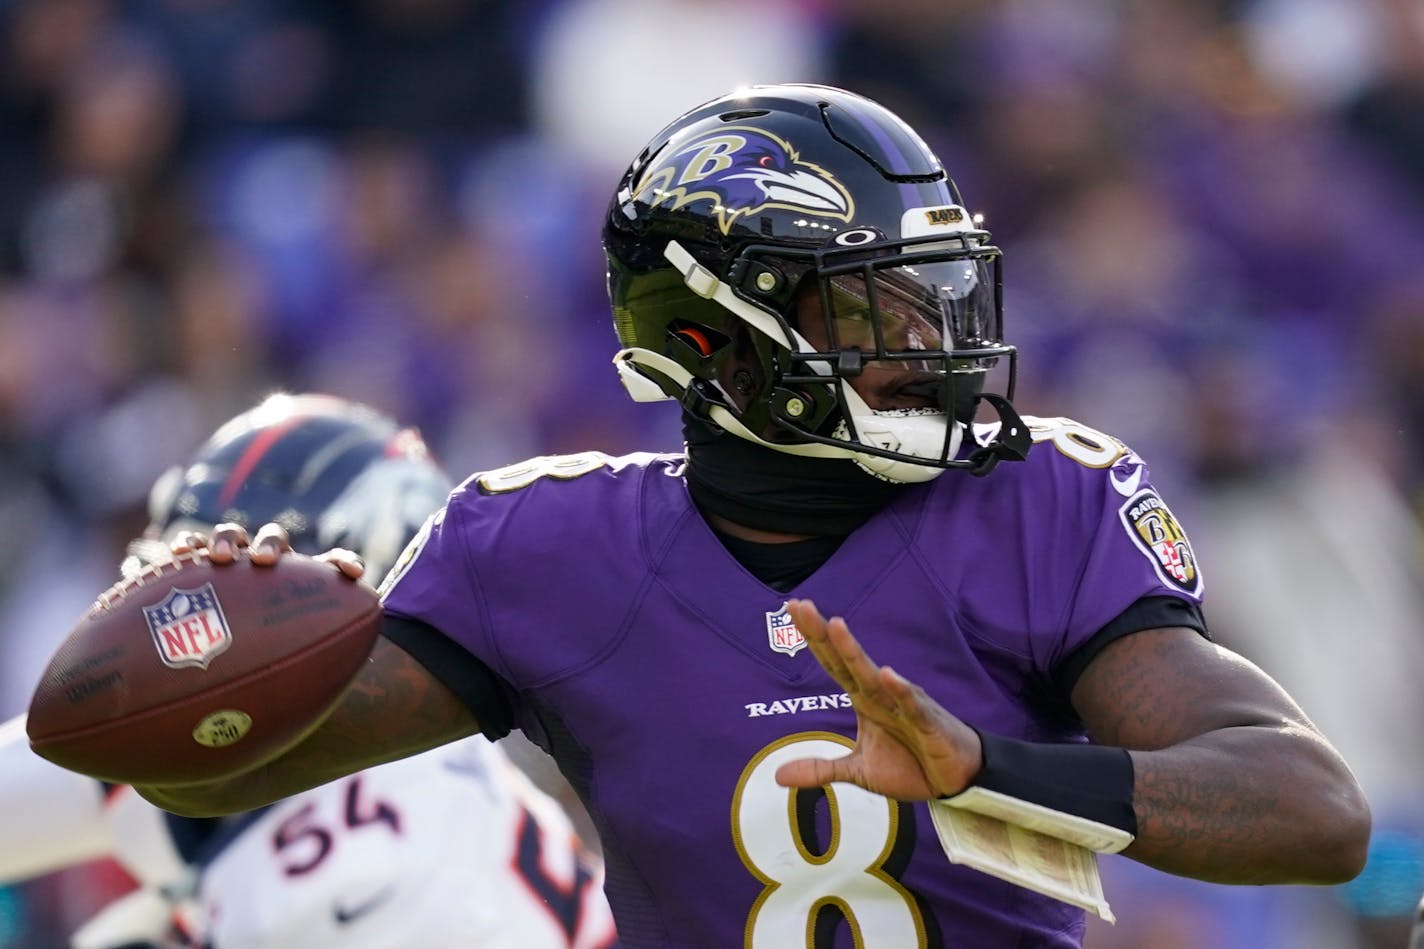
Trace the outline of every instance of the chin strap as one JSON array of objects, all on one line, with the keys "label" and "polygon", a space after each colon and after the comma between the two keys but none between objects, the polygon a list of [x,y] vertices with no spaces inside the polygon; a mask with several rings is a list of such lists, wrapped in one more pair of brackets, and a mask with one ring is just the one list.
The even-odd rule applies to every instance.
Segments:
[{"label": "chin strap", "polygon": [[[613,361],[625,388],[635,401],[644,402],[673,400],[657,383],[635,367],[642,366],[666,377],[682,390],[680,403],[687,412],[750,442],[781,452],[805,457],[859,460],[857,456],[875,458],[848,448],[815,443],[772,443],[753,433],[720,400],[720,395],[712,384],[696,377],[671,358],[642,348],[626,348],[615,354]],[[988,403],[998,414],[997,439],[991,435],[988,444],[976,437],[977,447],[969,453],[967,471],[976,476],[985,476],[1001,461],[1023,461],[1033,444],[1027,426],[1009,401],[997,393],[979,393],[975,400]],[[945,470],[931,465],[916,465],[935,476]],[[867,468],[869,473],[885,479],[888,474]],[[925,480],[894,478],[890,480]]]},{"label": "chin strap", "polygon": [[988,474],[1001,461],[1024,461],[1033,444],[1027,426],[1009,401],[996,393],[978,393],[976,400],[987,402],[999,415],[998,438],[976,449],[969,454],[970,473],[981,477]]},{"label": "chin strap", "polygon": [[794,350],[795,346],[780,323],[768,313],[738,297],[732,287],[697,261],[689,251],[676,241],[669,241],[664,250],[664,256],[681,274],[686,285],[692,292],[705,299],[712,300],[736,315],[750,326],[789,349]]},{"label": "chin strap", "polygon": [[814,443],[781,444],[767,441],[747,428],[735,414],[719,401],[719,395],[712,384],[694,376],[685,368],[670,358],[646,349],[626,348],[615,354],[613,361],[625,388],[633,399],[640,402],[670,400],[674,398],[663,391],[657,384],[637,370],[636,366],[643,366],[668,378],[682,390],[683,394],[679,401],[686,411],[748,441],[784,453],[817,458],[846,458],[846,449]]}]

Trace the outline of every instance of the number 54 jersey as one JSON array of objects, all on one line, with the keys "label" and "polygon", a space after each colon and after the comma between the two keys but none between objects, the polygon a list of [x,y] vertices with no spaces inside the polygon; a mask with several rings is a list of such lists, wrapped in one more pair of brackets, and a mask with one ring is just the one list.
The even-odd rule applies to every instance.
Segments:
[{"label": "number 54 jersey", "polygon": [[216,852],[200,871],[196,944],[212,949],[409,949],[617,949],[613,921],[601,889],[601,868],[577,839],[569,819],[553,799],[537,789],[497,746],[477,736],[325,784],[237,820],[214,846]]},{"label": "number 54 jersey", "polygon": [[793,757],[844,755],[852,746],[857,724],[848,698],[816,661],[786,615],[787,596],[812,599],[825,615],[842,615],[875,661],[894,666],[960,718],[984,730],[1036,741],[1084,741],[1083,730],[1054,684],[1062,663],[1077,647],[1144,595],[1197,599],[1201,581],[1186,538],[1147,480],[1141,461],[1113,439],[1065,420],[1033,421],[1038,445],[1027,460],[978,479],[951,472],[905,493],[849,536],[829,560],[787,595],[761,583],[730,556],[689,499],[680,456],[587,454],[537,459],[467,480],[414,541],[383,584],[386,611],[428,623],[488,666],[506,685],[517,725],[552,752],[598,824],[606,861],[608,895],[624,946],[778,949],[1077,946],[1084,926],[1080,910],[946,860],[924,804],[897,802],[843,783],[798,793],[775,784],[776,767]]}]

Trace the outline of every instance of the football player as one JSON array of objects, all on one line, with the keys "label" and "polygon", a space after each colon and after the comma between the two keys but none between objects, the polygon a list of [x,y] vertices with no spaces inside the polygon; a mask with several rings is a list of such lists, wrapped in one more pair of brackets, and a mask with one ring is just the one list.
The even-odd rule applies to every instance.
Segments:
[{"label": "football player", "polygon": [[[18,718],[0,729],[0,880],[21,879],[93,858],[112,856],[138,881],[140,889],[109,906],[74,935],[73,945],[95,949],[144,942],[266,949],[324,946],[592,947],[613,945],[613,926],[601,889],[601,866],[582,844],[558,802],[535,787],[500,749],[478,736],[349,777],[266,808],[219,821],[167,816],[125,787],[106,787],[50,764],[29,752]],[[131,543],[122,570],[129,574],[170,553],[167,539],[190,526],[222,520],[281,523],[295,548],[317,553],[336,546],[358,552],[371,576],[382,575],[431,511],[439,507],[452,487],[417,433],[364,406],[327,396],[276,394],[227,423],[184,465],[167,472],[152,488],[147,534]]]},{"label": "football player", "polygon": [[[1132,840],[1127,855],[1168,872],[1233,883],[1331,883],[1354,877],[1364,861],[1370,816],[1360,789],[1342,758],[1271,678],[1205,635],[1202,572],[1186,534],[1140,458],[1113,437],[1070,419],[1021,417],[1012,405],[1016,352],[1002,334],[1000,255],[923,139],[883,106],[836,88],[783,84],[742,90],[677,117],[637,156],[617,187],[603,228],[620,375],[635,400],[675,399],[686,418],[686,454],[541,457],[470,477],[424,527],[383,583],[384,635],[344,703],[303,744],[257,771],[194,787],[144,787],[150,799],[186,813],[224,813],[476,730],[497,738],[517,726],[552,753],[596,817],[608,861],[607,891],[626,946],[755,947],[1078,946],[1083,911],[947,859],[931,822],[941,797],[988,791],[1111,827]],[[208,544],[215,563],[234,559],[248,532],[227,526],[176,545]],[[264,526],[250,541],[253,561],[273,563],[286,545],[280,527]],[[338,555],[336,566],[350,577],[360,566]]]}]

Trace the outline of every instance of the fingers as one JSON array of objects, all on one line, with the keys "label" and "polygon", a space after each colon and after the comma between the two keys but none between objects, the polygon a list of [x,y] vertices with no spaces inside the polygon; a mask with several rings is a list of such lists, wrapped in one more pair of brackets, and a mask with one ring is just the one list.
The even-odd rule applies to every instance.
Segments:
[{"label": "fingers", "polygon": [[917,731],[928,732],[932,730],[933,724],[928,713],[929,704],[933,701],[916,685],[907,680],[891,667],[880,667],[878,678],[888,709]]},{"label": "fingers", "polygon": [[812,600],[792,599],[787,601],[787,611],[801,632],[809,640],[824,637],[825,621]]},{"label": "fingers", "polygon": [[[896,730],[907,736],[917,733],[921,740],[939,741],[948,737],[958,741],[966,727],[919,686],[888,666],[879,668],[878,677],[882,706],[894,718]],[[949,728],[954,734],[946,733]]]},{"label": "fingers", "polygon": [[215,526],[210,533],[188,530],[179,532],[169,546],[174,556],[206,548],[211,564],[226,565],[236,561],[242,550],[247,549],[251,563],[262,566],[269,566],[277,562],[282,554],[292,548],[286,530],[274,523],[265,523],[251,539],[244,525],[225,521]]},{"label": "fingers", "polygon": [[851,677],[843,662],[833,647],[828,642],[828,624],[812,601],[806,600],[790,600],[787,604],[788,613],[806,641],[813,654],[839,684],[846,688],[850,683]]},{"label": "fingers", "polygon": [[210,562],[217,565],[230,564],[236,560],[240,550],[249,546],[249,539],[246,529],[240,524],[225,522],[214,527],[208,540],[207,546],[210,554]]},{"label": "fingers", "polygon": [[354,580],[359,579],[364,575],[365,569],[364,560],[354,552],[343,548],[335,548],[316,556],[318,560],[334,564],[345,577]]},{"label": "fingers", "polygon": [[852,780],[848,756],[833,759],[815,758],[796,759],[778,766],[774,776],[777,783],[782,786],[796,788],[814,788],[834,782]]},{"label": "fingers", "polygon": [[[282,556],[292,550],[289,534],[281,525],[271,522],[263,524],[251,538],[245,527],[232,521],[214,526],[210,535],[200,531],[185,530],[176,535],[169,546],[174,556],[206,548],[211,564],[226,565],[236,561],[244,549],[248,551],[248,559],[253,565],[267,567],[276,564]],[[359,555],[349,549],[335,548],[316,558],[336,566],[343,575],[353,580],[361,578],[365,571],[364,561]]]},{"label": "fingers", "polygon": [[810,600],[794,600],[788,602],[788,610],[812,652],[829,674],[853,697],[868,695],[878,702],[884,702],[884,687],[878,679],[879,667],[868,657],[841,617],[825,620]]},{"label": "fingers", "polygon": [[283,553],[291,549],[290,541],[286,530],[276,523],[269,522],[263,525],[252,540],[249,550],[249,558],[255,566],[270,566],[275,564]]},{"label": "fingers", "polygon": [[198,531],[184,530],[178,533],[169,544],[170,552],[175,555],[190,553],[197,550],[207,548],[209,544],[209,539],[206,533]]},{"label": "fingers", "polygon": [[788,603],[788,610],[818,661],[847,692],[861,711],[904,721],[918,730],[928,732],[934,728],[933,710],[939,707],[917,686],[892,669],[877,665],[864,650],[841,617],[825,620],[810,600],[795,600]]},{"label": "fingers", "polygon": [[855,686],[856,693],[873,699],[882,706],[889,702],[880,675],[880,668],[865,652],[842,619],[836,616],[827,623],[828,642],[832,646]]}]

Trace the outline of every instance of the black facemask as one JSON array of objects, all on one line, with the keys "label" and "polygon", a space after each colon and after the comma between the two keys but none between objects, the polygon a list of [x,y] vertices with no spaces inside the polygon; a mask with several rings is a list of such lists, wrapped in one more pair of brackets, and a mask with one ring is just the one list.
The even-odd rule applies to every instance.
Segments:
[{"label": "black facemask", "polygon": [[851,460],[801,457],[762,447],[684,413],[684,436],[688,453],[687,480],[692,498],[701,509],[742,525],[770,531],[818,536],[843,536],[851,532],[899,496],[908,485],[883,481],[865,472]]}]

